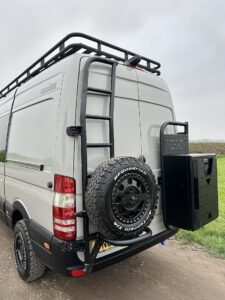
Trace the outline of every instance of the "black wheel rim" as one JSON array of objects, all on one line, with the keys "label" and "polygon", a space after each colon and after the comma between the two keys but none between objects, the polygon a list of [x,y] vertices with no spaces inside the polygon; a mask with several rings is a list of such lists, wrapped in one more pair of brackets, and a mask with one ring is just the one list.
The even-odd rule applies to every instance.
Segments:
[{"label": "black wheel rim", "polygon": [[17,264],[24,269],[26,269],[26,252],[24,240],[21,233],[18,233],[15,238],[14,246],[15,248],[15,253]]},{"label": "black wheel rim", "polygon": [[112,207],[113,213],[118,221],[124,224],[133,224],[139,221],[146,213],[149,209],[150,201],[150,193],[148,185],[145,179],[141,176],[137,174],[129,174],[120,178],[116,184],[113,190],[112,201]]}]

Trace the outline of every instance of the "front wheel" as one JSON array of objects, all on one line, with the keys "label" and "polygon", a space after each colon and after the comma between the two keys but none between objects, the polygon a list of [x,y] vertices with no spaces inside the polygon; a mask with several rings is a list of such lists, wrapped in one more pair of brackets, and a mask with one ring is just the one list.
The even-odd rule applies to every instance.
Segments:
[{"label": "front wheel", "polygon": [[24,281],[29,282],[33,281],[43,276],[45,270],[45,266],[36,256],[33,249],[32,242],[30,238],[26,223],[24,220],[20,220],[22,221],[17,222],[14,230],[14,251],[17,269],[20,276]]}]

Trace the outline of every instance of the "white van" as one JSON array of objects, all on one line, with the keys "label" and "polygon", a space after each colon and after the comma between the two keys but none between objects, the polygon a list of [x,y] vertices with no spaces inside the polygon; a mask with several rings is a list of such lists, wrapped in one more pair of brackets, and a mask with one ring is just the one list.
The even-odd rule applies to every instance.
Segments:
[{"label": "white van", "polygon": [[[215,155],[192,155],[188,153],[188,123],[176,123],[171,97],[167,85],[160,77],[160,63],[81,33],[74,33],[68,35],[3,89],[0,93],[0,214],[14,232],[14,249],[18,273],[24,281],[32,281],[42,276],[46,267],[62,274],[76,277],[95,271],[124,259],[159,243],[175,234],[178,228],[194,230],[218,217],[218,209]],[[183,129],[177,133],[177,125]]]}]

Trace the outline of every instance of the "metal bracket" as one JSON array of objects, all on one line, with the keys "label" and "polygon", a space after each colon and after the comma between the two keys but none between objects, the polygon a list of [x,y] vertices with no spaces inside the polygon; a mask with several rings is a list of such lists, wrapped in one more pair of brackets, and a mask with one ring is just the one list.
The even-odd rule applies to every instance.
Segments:
[{"label": "metal bracket", "polygon": [[82,134],[82,126],[71,126],[67,127],[66,131],[68,136],[74,137],[79,136]]},{"label": "metal bracket", "polygon": [[[173,228],[169,225],[167,225],[167,223],[165,214],[166,208],[165,201],[165,197],[164,190],[165,192],[164,171],[164,156],[169,155],[185,154],[189,153],[189,149],[188,134],[189,130],[188,126],[188,122],[183,122],[167,121],[162,124],[160,130],[160,150],[161,172],[161,186],[163,210],[163,216],[165,227],[170,230]],[[184,131],[179,133],[175,131],[175,133],[171,134],[166,133],[166,128],[169,126],[180,126],[184,128]]]},{"label": "metal bracket", "polygon": [[158,179],[158,184],[159,186],[162,185],[162,176],[160,176],[156,179]]},{"label": "metal bracket", "polygon": [[61,250],[64,252],[69,252],[84,251],[84,243],[81,239],[81,241],[77,240],[75,244],[74,242],[69,243],[65,243],[61,244]]},{"label": "metal bracket", "polygon": [[102,246],[103,241],[102,240],[100,237],[98,237],[92,250],[90,254],[90,260],[88,264],[85,264],[85,271],[87,274],[92,272],[93,267],[101,246]]},{"label": "metal bracket", "polygon": [[87,214],[85,210],[81,211],[75,213],[75,217],[83,217]]},{"label": "metal bracket", "polygon": [[140,55],[136,55],[132,57],[125,62],[127,65],[136,66],[139,64],[142,58]]},{"label": "metal bracket", "polygon": [[140,242],[151,237],[152,237],[152,232],[150,228],[148,227],[146,227],[144,231],[147,233],[142,235],[141,235],[135,238],[128,240],[112,240],[107,238],[103,236],[101,236],[102,240],[111,245],[118,246],[129,246]]}]

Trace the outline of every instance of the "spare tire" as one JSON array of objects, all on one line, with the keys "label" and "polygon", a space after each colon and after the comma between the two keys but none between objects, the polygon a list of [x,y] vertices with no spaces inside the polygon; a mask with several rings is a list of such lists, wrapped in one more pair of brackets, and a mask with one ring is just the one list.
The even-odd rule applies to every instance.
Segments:
[{"label": "spare tire", "polygon": [[101,164],[93,173],[88,183],[85,200],[87,213],[91,222],[96,225],[98,231],[107,238],[112,239],[130,239],[135,237],[142,233],[145,228],[149,225],[153,218],[157,209],[158,193],[158,187],[153,173],[149,166],[140,159],[132,157],[121,157],[111,159]]}]

